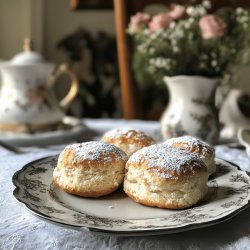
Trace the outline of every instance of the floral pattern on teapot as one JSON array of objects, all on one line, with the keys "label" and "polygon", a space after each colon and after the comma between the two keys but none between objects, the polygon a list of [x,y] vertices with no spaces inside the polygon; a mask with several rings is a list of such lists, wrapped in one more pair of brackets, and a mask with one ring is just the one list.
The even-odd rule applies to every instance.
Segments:
[{"label": "floral pattern on teapot", "polygon": [[[78,91],[78,82],[74,74],[69,69],[68,65],[63,65],[59,67],[57,71],[53,74],[54,66],[53,64],[45,62],[39,54],[26,48],[26,51],[15,56],[12,61],[0,64],[1,79],[0,102],[0,130],[20,131],[19,127],[22,127],[21,131],[25,130],[25,126],[29,132],[32,126],[34,130],[50,126],[57,124],[61,124],[65,111],[65,109],[75,97]],[[55,97],[53,86],[58,77],[63,74],[68,74],[71,79],[71,87],[66,95],[61,102]]]}]

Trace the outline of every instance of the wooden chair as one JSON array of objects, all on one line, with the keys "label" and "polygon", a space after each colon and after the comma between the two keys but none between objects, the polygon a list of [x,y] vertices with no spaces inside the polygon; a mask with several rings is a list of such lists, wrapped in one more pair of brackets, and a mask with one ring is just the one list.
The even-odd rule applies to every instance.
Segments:
[{"label": "wooden chair", "polygon": [[152,119],[156,118],[155,115],[149,117],[144,111],[142,106],[140,93],[137,85],[133,76],[131,66],[131,48],[128,37],[126,33],[126,30],[129,22],[130,16],[135,14],[136,12],[141,11],[150,4],[160,3],[166,5],[171,1],[161,0],[146,0],[142,1],[122,0],[114,0],[115,23],[116,29],[117,44],[118,58],[120,79],[122,100],[123,116],[126,119]]},{"label": "wooden chair", "polygon": [[[151,4],[157,4],[168,5],[175,1],[163,0],[114,0],[115,25],[116,29],[117,45],[118,58],[120,79],[121,89],[122,105],[123,109],[123,117],[126,119],[155,119],[159,118],[161,110],[159,110],[150,114],[145,114],[142,107],[140,94],[139,90],[132,73],[131,64],[131,48],[128,37],[126,33],[126,30],[129,22],[130,16],[135,14],[136,12],[141,11],[147,6]],[[234,7],[239,6],[244,6],[242,7],[250,6],[250,0],[238,0],[234,2],[233,1],[223,0],[219,1],[213,0],[213,5],[215,9],[224,6],[230,5]],[[182,1],[184,3],[188,1]]]}]

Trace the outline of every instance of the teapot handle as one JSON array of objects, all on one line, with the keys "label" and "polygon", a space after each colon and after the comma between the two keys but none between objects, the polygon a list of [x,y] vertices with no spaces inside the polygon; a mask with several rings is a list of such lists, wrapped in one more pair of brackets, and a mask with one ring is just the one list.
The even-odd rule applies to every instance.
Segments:
[{"label": "teapot handle", "polygon": [[73,72],[69,67],[69,64],[65,63],[63,64],[61,64],[56,71],[51,77],[50,86],[52,87],[56,82],[59,77],[65,74],[69,76],[71,80],[71,85],[69,90],[65,97],[60,101],[60,106],[65,109],[66,109],[76,96],[79,90],[79,82],[76,76]]}]

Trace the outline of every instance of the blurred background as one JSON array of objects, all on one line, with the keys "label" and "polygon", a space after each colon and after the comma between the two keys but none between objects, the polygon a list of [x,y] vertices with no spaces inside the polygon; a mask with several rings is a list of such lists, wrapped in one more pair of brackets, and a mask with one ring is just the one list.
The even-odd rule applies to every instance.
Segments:
[{"label": "blurred background", "polygon": [[[122,117],[119,77],[118,72],[115,32],[115,25],[112,1],[82,0],[38,0],[34,1],[30,0],[0,0],[0,30],[1,34],[0,47],[0,60],[8,60],[18,53],[22,50],[23,41],[25,37],[30,37],[34,45],[34,49],[43,55],[45,59],[58,65],[66,61],[71,63],[73,70],[77,75],[81,85],[79,94],[69,109],[69,114],[79,117]],[[238,84],[237,88],[241,89],[245,93],[250,93],[250,86],[249,81],[250,71],[249,67],[242,68],[238,69],[236,65],[235,71],[239,78]],[[56,87],[56,92],[59,98],[62,96],[67,89],[67,79],[61,78]]]},{"label": "blurred background", "polygon": [[[74,115],[80,117],[121,117],[119,83],[117,72],[114,18],[114,14],[111,6],[99,5],[95,3],[97,1],[81,1],[85,3],[79,7],[80,1],[60,0],[51,1],[47,0],[24,0],[16,1],[0,0],[0,30],[1,34],[0,49],[0,60],[9,60],[16,54],[22,51],[23,42],[25,37],[30,37],[33,42],[34,49],[43,55],[46,61],[50,61],[58,65],[66,61],[70,61],[74,70],[78,77],[81,85],[81,89],[78,97],[71,106],[69,112]],[[63,95],[64,89],[67,89],[67,79],[62,78],[56,86],[59,97]]]}]

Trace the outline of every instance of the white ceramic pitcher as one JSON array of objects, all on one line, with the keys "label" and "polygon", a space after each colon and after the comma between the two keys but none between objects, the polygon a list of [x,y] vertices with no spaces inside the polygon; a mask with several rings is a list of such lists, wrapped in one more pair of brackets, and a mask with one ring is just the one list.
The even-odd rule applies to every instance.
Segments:
[{"label": "white ceramic pitcher", "polygon": [[[64,118],[65,109],[75,97],[78,91],[79,85],[76,77],[66,64],[59,66],[58,70],[54,73],[52,73],[55,67],[52,63],[45,62],[42,56],[36,52],[32,51],[30,39],[25,39],[24,52],[22,52],[13,57],[13,59],[7,62],[0,63],[1,80],[0,99],[0,131],[23,132],[28,132],[30,133],[38,131],[50,130],[55,129],[62,121],[63,116]],[[67,74],[71,79],[71,87],[65,97],[59,102],[56,97],[54,91],[53,86],[57,78],[63,74]]]},{"label": "white ceramic pitcher", "polygon": [[197,137],[210,143],[214,143],[218,141],[219,132],[220,128],[217,115],[217,111],[215,105],[215,92],[218,85],[219,79],[212,79],[200,76],[190,76],[180,75],[182,76],[164,77],[164,81],[168,88],[170,97],[170,101],[168,106],[161,117],[161,129],[163,137],[166,139],[179,136],[190,135]]}]

